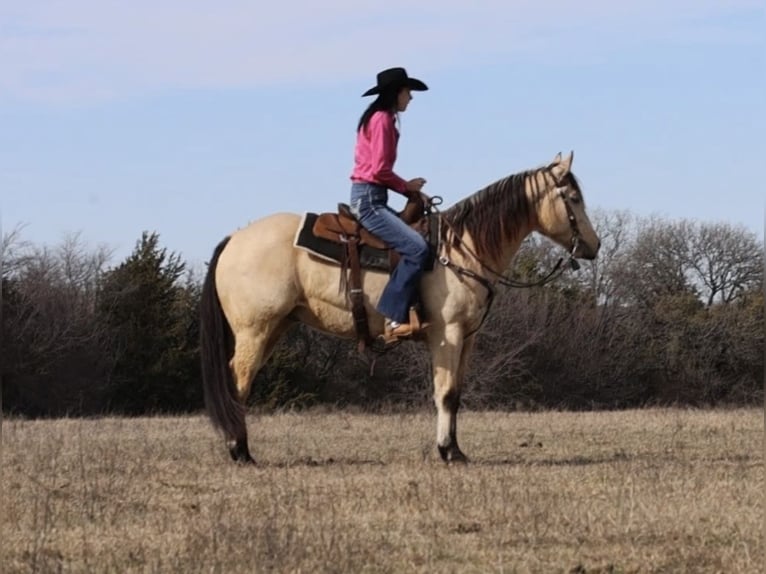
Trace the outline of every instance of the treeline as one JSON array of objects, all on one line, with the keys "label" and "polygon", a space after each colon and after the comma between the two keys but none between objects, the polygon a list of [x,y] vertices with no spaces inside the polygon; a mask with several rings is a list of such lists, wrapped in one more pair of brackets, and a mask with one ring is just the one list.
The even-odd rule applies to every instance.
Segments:
[{"label": "treeline", "polygon": [[[544,287],[501,291],[479,336],[467,380],[465,403],[472,408],[536,409],[541,408],[622,408],[656,404],[709,405],[761,403],[763,399],[764,351],[763,244],[750,230],[729,224],[641,218],[619,213],[597,213],[593,220],[604,243],[598,259]],[[107,249],[87,247],[76,234],[55,247],[31,245],[18,230],[2,237],[2,410],[28,416],[84,415],[108,413],[137,414],[196,411],[204,407],[200,377],[198,312],[201,280],[178,255],[161,246],[158,233],[143,233],[130,256],[115,266]],[[430,404],[431,388],[429,357],[424,346],[407,342],[380,356],[359,356],[353,342],[334,339],[298,325],[286,337],[253,385],[252,402],[265,409],[290,408],[319,404],[418,407]],[[513,267],[514,278],[533,282],[549,272],[561,251],[538,237],[526,241]]]}]

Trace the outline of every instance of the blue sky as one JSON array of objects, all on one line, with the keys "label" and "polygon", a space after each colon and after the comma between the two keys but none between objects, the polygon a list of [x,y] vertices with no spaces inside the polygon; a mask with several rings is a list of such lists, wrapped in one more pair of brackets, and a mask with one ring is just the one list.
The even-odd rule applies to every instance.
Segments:
[{"label": "blue sky", "polygon": [[575,151],[574,171],[581,181],[589,208],[741,224],[763,237],[764,205],[763,176],[766,124],[764,78],[766,23],[762,2],[753,0],[489,1],[426,0],[374,3],[347,0],[262,2],[145,1],[13,0],[0,4],[0,203],[4,231],[23,225],[22,237],[38,244],[57,245],[67,233],[78,232],[87,244],[111,246],[116,263],[129,253],[143,230],[159,232],[162,244],[196,265],[206,261],[219,239],[249,221],[277,211],[325,211],[348,198],[356,122],[368,100],[360,97],[383,67],[401,65],[432,88],[416,95],[403,120],[397,172],[404,177],[427,177],[426,193],[441,195],[448,205],[501,177],[548,162],[558,152]]}]

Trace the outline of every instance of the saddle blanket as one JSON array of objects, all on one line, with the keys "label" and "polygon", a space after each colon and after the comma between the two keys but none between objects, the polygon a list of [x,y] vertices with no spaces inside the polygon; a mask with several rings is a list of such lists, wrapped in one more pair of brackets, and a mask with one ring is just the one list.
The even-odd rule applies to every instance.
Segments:
[{"label": "saddle blanket", "polygon": [[[293,245],[309,252],[327,261],[340,264],[344,256],[345,248],[343,244],[334,242],[314,235],[313,229],[318,213],[305,212],[296,233]],[[360,268],[378,270],[386,272],[390,271],[389,250],[375,249],[367,245],[363,245],[359,248]],[[433,269],[434,257],[431,256],[424,270],[429,271]],[[430,251],[435,254],[435,247],[432,243]],[[432,231],[432,236],[436,235]]]}]

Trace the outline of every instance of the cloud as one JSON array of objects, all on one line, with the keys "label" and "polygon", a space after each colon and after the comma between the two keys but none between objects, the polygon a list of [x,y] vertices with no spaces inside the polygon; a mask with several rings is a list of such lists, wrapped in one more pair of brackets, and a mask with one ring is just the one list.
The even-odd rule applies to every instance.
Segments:
[{"label": "cloud", "polygon": [[[496,56],[543,58],[597,51],[607,44],[610,48],[661,40],[697,42],[755,41],[755,30],[737,31],[738,16],[758,10],[758,0],[734,0],[724,3],[714,0],[621,0],[617,2],[597,0],[535,2],[530,0],[422,1],[394,0],[376,4],[349,0],[258,2],[243,0],[225,0],[216,3],[199,0],[133,0],[40,0],[33,2],[4,3],[0,9],[0,92],[10,99],[53,102],[85,102],[149,94],[169,89],[216,89],[245,88],[294,82],[317,83],[355,79],[368,80],[372,70],[401,62],[421,72],[481,62],[483,58]],[[729,16],[735,23],[720,24],[722,16]]]}]

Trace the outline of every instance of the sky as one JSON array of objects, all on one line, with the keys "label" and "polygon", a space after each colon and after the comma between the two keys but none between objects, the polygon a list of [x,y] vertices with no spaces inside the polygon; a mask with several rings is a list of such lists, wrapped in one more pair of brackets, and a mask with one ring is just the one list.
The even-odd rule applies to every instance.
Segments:
[{"label": "sky", "polygon": [[545,164],[559,152],[574,152],[573,170],[582,185],[588,209],[743,225],[763,238],[766,20],[763,2],[752,0],[533,0],[397,0],[251,1],[151,0],[10,0],[0,3],[0,211],[3,232],[21,228],[21,237],[38,245],[56,245],[75,232],[86,245],[112,248],[115,264],[130,254],[143,231],[158,232],[161,244],[193,265],[205,264],[219,239],[254,220],[275,212],[329,211],[349,198],[356,124],[369,99],[360,97],[381,69],[398,65],[428,84],[403,113],[396,171],[404,178],[426,177],[425,193],[442,196],[446,207],[504,176]]}]

